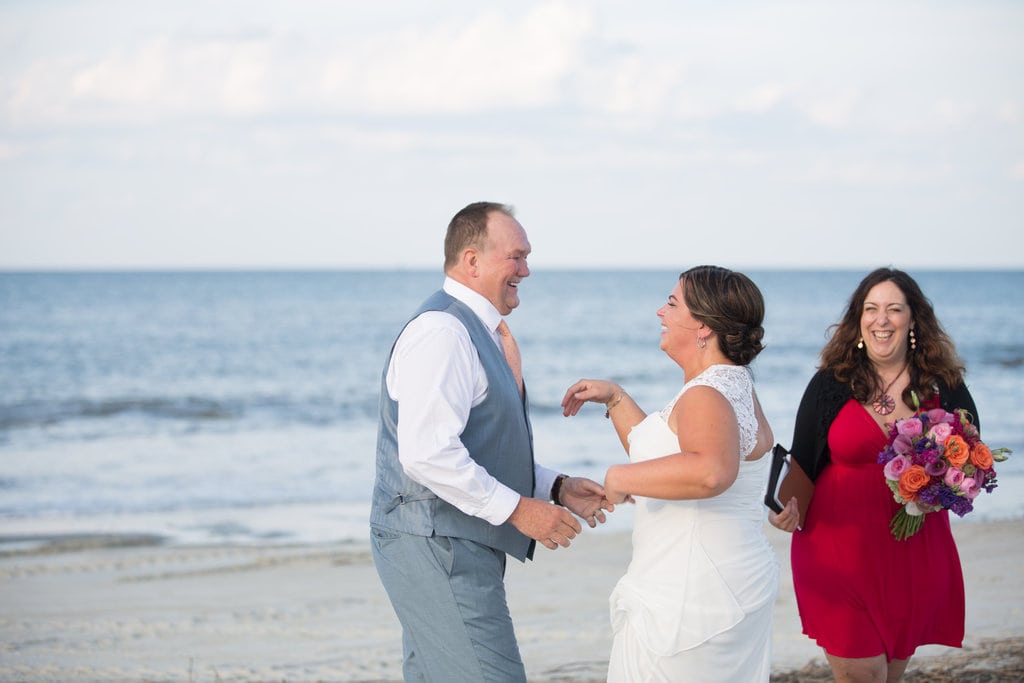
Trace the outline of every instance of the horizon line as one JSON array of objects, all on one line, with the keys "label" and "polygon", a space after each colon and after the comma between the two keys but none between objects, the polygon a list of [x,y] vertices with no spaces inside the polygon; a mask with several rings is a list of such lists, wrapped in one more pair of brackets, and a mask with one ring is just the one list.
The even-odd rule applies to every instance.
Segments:
[{"label": "horizon line", "polygon": [[[349,265],[327,266],[282,266],[262,265],[231,266],[225,265],[191,266],[179,265],[149,266],[8,266],[0,265],[0,274],[135,274],[240,273],[370,273],[377,272],[444,273],[443,267],[420,265]],[[892,267],[907,271],[926,272],[1024,272],[1024,264],[1016,266],[941,265],[903,266],[888,263],[882,264],[854,266],[810,265],[797,266],[775,265],[741,265],[725,266],[733,270],[747,270],[757,272],[861,272],[881,267]],[[650,266],[570,265],[535,265],[530,271],[549,272],[656,272],[673,271],[685,266],[654,265]]]}]

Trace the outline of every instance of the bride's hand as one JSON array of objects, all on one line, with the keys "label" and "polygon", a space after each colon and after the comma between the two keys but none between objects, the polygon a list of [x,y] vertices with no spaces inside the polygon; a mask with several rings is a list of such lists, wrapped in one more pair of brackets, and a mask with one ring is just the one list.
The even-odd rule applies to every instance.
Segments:
[{"label": "bride's hand", "polygon": [[631,466],[627,464],[610,466],[606,472],[604,483],[604,493],[606,498],[614,504],[635,503],[632,495],[624,491],[620,490],[616,483],[621,483],[621,476]]},{"label": "bride's hand", "polygon": [[558,502],[588,523],[589,527],[596,527],[597,523],[606,523],[604,511],[613,512],[615,507],[604,495],[604,489],[600,484],[590,479],[579,477],[567,477],[561,487]]},{"label": "bride's hand", "polygon": [[632,495],[619,492],[612,492],[608,494],[607,498],[613,505],[618,504],[635,504],[635,500]]},{"label": "bride's hand", "polygon": [[561,403],[564,416],[576,415],[584,403],[591,402],[607,404],[621,395],[622,389],[618,384],[605,380],[581,379],[568,388]]}]

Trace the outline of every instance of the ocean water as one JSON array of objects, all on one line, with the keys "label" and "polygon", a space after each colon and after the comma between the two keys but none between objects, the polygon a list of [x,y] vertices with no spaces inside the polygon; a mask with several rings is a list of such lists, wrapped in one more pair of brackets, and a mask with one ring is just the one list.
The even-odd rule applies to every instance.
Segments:
[{"label": "ocean water", "polygon": [[[443,281],[440,273],[416,271],[362,272],[0,273],[0,536],[9,543],[44,534],[151,534],[173,543],[315,543],[365,539],[373,471],[379,377],[387,351],[406,316]],[[680,388],[683,374],[658,348],[660,326],[655,314],[676,282],[677,271],[536,271],[521,287],[521,306],[509,319],[523,353],[525,378],[530,390],[538,460],[551,467],[600,479],[606,467],[624,457],[601,407],[587,406],[579,417],[563,418],[559,404],[567,386],[581,377],[606,377],[622,383],[648,412],[662,407]],[[1024,385],[1024,272],[950,272],[914,272],[965,361],[987,444],[1012,448],[1019,454],[998,468],[1000,487],[977,501],[976,511],[960,522],[1024,516],[1024,412],[1018,408]],[[827,335],[864,272],[749,271],[767,298],[766,348],[753,365],[758,393],[779,442],[790,444],[795,409]],[[614,515],[608,529],[629,528],[629,512]]]}]

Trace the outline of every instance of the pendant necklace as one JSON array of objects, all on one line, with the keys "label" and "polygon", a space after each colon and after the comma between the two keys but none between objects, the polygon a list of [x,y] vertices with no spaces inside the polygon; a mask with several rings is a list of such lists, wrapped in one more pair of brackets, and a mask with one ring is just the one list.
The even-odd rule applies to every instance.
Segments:
[{"label": "pendant necklace", "polygon": [[889,390],[908,367],[904,365],[900,372],[893,379],[872,402],[872,408],[878,415],[886,416],[892,413],[895,409],[895,401],[893,397],[888,394]]}]

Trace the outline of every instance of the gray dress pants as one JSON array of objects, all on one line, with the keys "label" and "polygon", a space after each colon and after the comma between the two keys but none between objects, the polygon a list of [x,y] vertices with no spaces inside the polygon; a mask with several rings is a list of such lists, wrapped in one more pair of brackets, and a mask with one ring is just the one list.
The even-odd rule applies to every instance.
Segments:
[{"label": "gray dress pants", "polygon": [[487,681],[506,683],[525,683],[526,677],[507,604],[504,582],[506,555],[501,552],[466,539],[440,536],[422,537],[373,526],[371,530],[372,551],[377,571],[403,628],[403,672],[405,681],[423,681],[441,683],[476,683]]}]

